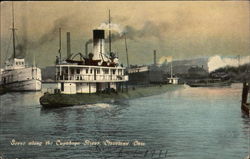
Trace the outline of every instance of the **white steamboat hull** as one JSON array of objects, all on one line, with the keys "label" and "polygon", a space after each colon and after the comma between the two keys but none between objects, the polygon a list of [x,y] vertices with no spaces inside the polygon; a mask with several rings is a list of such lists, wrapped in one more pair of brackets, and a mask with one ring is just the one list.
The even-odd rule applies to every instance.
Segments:
[{"label": "white steamboat hull", "polygon": [[33,79],[32,80],[20,81],[14,83],[10,83],[3,86],[9,91],[40,91],[42,87],[41,81]]},{"label": "white steamboat hull", "polygon": [[39,68],[35,67],[24,67],[26,68],[7,70],[3,71],[2,75],[2,79],[1,83],[2,87],[6,88],[7,91],[37,91],[41,90],[42,86],[41,81],[41,71]]}]

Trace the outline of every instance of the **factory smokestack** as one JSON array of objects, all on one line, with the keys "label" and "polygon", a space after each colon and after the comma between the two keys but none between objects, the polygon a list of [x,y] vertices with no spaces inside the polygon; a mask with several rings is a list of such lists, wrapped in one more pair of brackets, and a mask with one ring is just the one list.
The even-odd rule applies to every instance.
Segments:
[{"label": "factory smokestack", "polygon": [[71,47],[70,36],[70,32],[67,32],[67,58],[69,58],[71,54]]},{"label": "factory smokestack", "polygon": [[154,50],[154,65],[156,66],[157,65],[156,62],[156,50]]},{"label": "factory smokestack", "polygon": [[103,61],[103,55],[105,51],[104,47],[105,43],[105,34],[104,30],[93,30],[93,55],[94,53],[93,59],[96,60],[100,60],[102,59]]},{"label": "factory smokestack", "polygon": [[88,52],[88,43],[85,43],[85,54],[87,58]]}]

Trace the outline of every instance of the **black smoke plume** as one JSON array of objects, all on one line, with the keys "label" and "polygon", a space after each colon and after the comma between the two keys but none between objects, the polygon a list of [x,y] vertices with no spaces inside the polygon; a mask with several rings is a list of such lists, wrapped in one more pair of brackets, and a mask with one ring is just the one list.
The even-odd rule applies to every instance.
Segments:
[{"label": "black smoke plume", "polygon": [[[27,53],[28,42],[27,27],[27,21],[25,17],[23,15],[22,20],[22,33],[19,40],[19,35],[18,37],[16,33],[15,39],[16,43],[15,50],[16,54],[16,58],[25,58],[25,57]],[[10,58],[13,58],[14,57],[13,53]]]},{"label": "black smoke plume", "polygon": [[[22,21],[22,33],[20,39],[18,38],[16,41],[16,48],[15,46],[16,52],[16,58],[25,58],[25,57],[27,53],[27,48],[29,48],[30,49],[39,47],[54,40],[58,38],[59,30],[59,28],[70,28],[70,22],[69,24],[70,17],[68,16],[66,17],[62,17],[54,21],[53,27],[39,38],[38,40],[28,40],[27,31],[27,22],[26,18],[23,18]],[[14,55],[12,54],[13,55],[9,58],[13,58]]]},{"label": "black smoke plume", "polygon": [[48,43],[56,39],[57,37],[58,39],[59,29],[60,28],[68,28],[69,24],[69,17],[62,17],[54,21],[54,24],[52,28],[43,35],[41,37],[36,43],[36,45],[42,45],[46,43]]},{"label": "black smoke plume", "polygon": [[[126,38],[135,41],[141,38],[148,38],[153,37],[159,40],[160,41],[164,39],[163,34],[165,32],[169,29],[169,25],[168,23],[164,23],[156,24],[150,21],[148,21],[144,23],[144,24],[141,29],[137,29],[133,27],[128,25],[123,28],[121,33],[115,32],[113,31],[111,35],[112,42],[116,42],[115,41],[124,39],[125,34],[126,36]],[[93,42],[92,39],[89,39],[85,44],[85,50],[86,54],[88,50],[88,45]],[[109,37],[107,36],[106,35],[105,42],[109,42]]]},{"label": "black smoke plume", "polygon": [[169,26],[167,23],[164,23],[156,24],[150,21],[146,21],[141,29],[137,29],[129,25],[125,26],[124,30],[124,34],[126,34],[127,38],[132,40],[140,38],[153,37],[158,38],[156,39],[162,40],[163,38],[164,32],[166,32],[168,30]]}]

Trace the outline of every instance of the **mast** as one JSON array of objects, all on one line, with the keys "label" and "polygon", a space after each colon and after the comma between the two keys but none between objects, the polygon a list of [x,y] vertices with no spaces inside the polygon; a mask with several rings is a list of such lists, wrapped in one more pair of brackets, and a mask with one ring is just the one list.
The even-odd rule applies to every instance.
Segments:
[{"label": "mast", "polygon": [[59,28],[59,51],[58,49],[59,55],[59,63],[61,63],[61,28]]},{"label": "mast", "polygon": [[240,73],[240,55],[237,56],[238,62],[238,73]]},{"label": "mast", "polygon": [[111,53],[111,26],[110,25],[111,23],[110,10],[109,8],[109,53]]},{"label": "mast", "polygon": [[35,54],[33,54],[33,67],[36,67],[36,61]]},{"label": "mast", "polygon": [[127,47],[126,34],[124,34],[125,40],[125,46],[127,59],[127,67],[129,67],[129,62],[128,51]]},{"label": "mast", "polygon": [[171,69],[171,78],[173,78],[173,71],[172,60],[171,62],[171,67],[170,65]]},{"label": "mast", "polygon": [[16,31],[14,21],[15,20],[14,17],[14,7],[13,3],[14,3],[12,0],[12,29],[11,27],[12,32],[13,46],[13,58],[16,58],[15,42],[15,29]]},{"label": "mast", "polygon": [[238,67],[240,67],[240,55],[237,56],[238,60]]}]

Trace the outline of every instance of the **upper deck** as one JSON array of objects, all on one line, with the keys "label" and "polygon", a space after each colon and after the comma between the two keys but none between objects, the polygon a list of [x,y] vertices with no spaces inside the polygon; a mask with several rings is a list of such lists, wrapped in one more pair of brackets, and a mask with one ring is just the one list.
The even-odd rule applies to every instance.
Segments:
[{"label": "upper deck", "polygon": [[97,82],[123,82],[128,81],[128,77],[125,73],[125,67],[118,66],[116,67],[96,66],[83,65],[73,64],[59,64],[61,65],[56,65],[56,80],[59,82],[82,82],[86,83]]},{"label": "upper deck", "polygon": [[25,60],[23,59],[19,59],[15,58],[9,61],[6,61],[5,66],[4,72],[5,71],[7,71],[16,69],[20,69],[25,68]]}]

